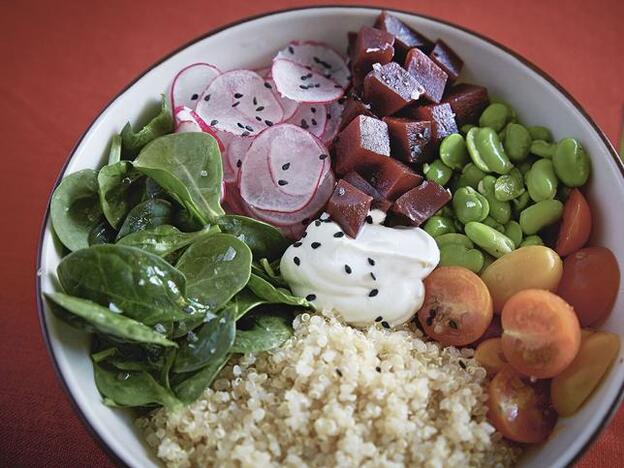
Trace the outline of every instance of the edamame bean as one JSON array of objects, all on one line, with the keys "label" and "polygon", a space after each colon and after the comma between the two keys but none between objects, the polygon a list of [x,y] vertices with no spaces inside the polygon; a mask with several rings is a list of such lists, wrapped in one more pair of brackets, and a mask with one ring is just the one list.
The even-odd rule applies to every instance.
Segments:
[{"label": "edamame bean", "polygon": [[487,216],[482,222],[484,224],[495,229],[500,232],[504,234],[505,228],[503,224],[499,223],[496,221],[491,216]]},{"label": "edamame bean", "polygon": [[504,105],[508,109],[509,115],[509,120],[507,121],[517,123],[518,121],[518,116],[516,111],[515,110],[509,103],[502,99],[497,97],[490,97],[490,102],[493,103],[498,103]]},{"label": "edamame bean", "polygon": [[473,163],[468,163],[463,169],[461,174],[458,180],[457,188],[466,187],[471,187],[476,189],[480,181],[486,174]]},{"label": "edamame bean", "polygon": [[540,236],[536,235],[530,235],[532,236],[528,236],[520,243],[519,247],[523,247],[537,245],[544,245],[543,241]]},{"label": "edamame bean", "polygon": [[530,135],[533,140],[542,140],[551,144],[552,140],[552,135],[549,129],[545,127],[541,126],[531,126],[526,128]]},{"label": "edamame bean", "polygon": [[479,122],[479,127],[488,127],[497,132],[501,131],[509,120],[510,116],[510,110],[505,104],[499,103],[492,103],[484,110],[480,117]]},{"label": "edamame bean", "polygon": [[512,240],[505,235],[494,229],[482,223],[476,222],[471,222],[465,225],[465,229],[466,235],[478,246],[494,257],[499,258],[504,255],[513,251],[515,247]]},{"label": "edamame bean", "polygon": [[483,178],[479,183],[478,190],[487,200],[489,205],[489,214],[497,223],[504,224],[510,220],[511,216],[511,207],[509,203],[505,201],[499,201],[495,196],[495,188],[496,178],[489,175]]},{"label": "edamame bean", "polygon": [[464,224],[473,221],[482,221],[488,216],[489,210],[489,205],[486,198],[471,187],[462,187],[457,190],[453,196],[453,200],[452,202],[454,211],[458,220]]},{"label": "edamame bean", "polygon": [[436,211],[435,215],[445,217],[451,219],[455,217],[452,207],[448,205],[446,205],[437,212]]},{"label": "edamame bean", "polygon": [[441,185],[446,185],[451,178],[452,174],[452,169],[444,164],[440,159],[437,159],[430,164],[423,165],[423,171],[427,180],[430,181],[435,182]]},{"label": "edamame bean", "polygon": [[527,174],[533,164],[537,159],[536,157],[530,156],[517,167],[520,172],[523,176]]},{"label": "edamame bean", "polygon": [[472,160],[478,168],[486,172],[494,172],[498,174],[505,174],[509,172],[513,166],[506,155],[502,144],[496,132],[491,128],[475,128],[471,129],[466,138],[467,148]]},{"label": "edamame bean", "polygon": [[438,236],[434,239],[439,247],[450,244],[458,244],[462,245],[468,249],[474,248],[474,244],[466,235],[457,233],[449,233]]},{"label": "edamame bean", "polygon": [[427,220],[423,228],[426,232],[434,238],[441,235],[449,233],[454,233],[456,230],[452,219],[434,215]]},{"label": "edamame bean", "polygon": [[459,266],[467,268],[476,273],[478,273],[483,267],[484,261],[484,257],[480,250],[467,248],[463,245],[459,244],[448,244],[440,247],[440,266]]},{"label": "edamame bean", "polygon": [[553,162],[548,159],[542,159],[535,162],[526,176],[526,185],[531,199],[537,202],[554,198],[557,192],[558,180],[553,167]]},{"label": "edamame bean", "polygon": [[509,159],[515,162],[523,161],[528,156],[532,140],[531,135],[525,127],[516,123],[509,123],[506,127],[504,134],[503,146]]},{"label": "edamame bean", "polygon": [[533,140],[530,147],[530,153],[540,157],[545,158],[551,159],[553,157],[556,147],[556,145],[547,142],[543,140]]},{"label": "edamame bean", "polygon": [[513,220],[511,220],[505,225],[505,229],[504,234],[508,237],[513,241],[516,248],[520,245],[523,239],[523,234],[522,229],[519,223]]},{"label": "edamame bean", "polygon": [[519,222],[524,233],[528,235],[533,235],[545,227],[557,222],[562,217],[563,205],[559,200],[543,200],[526,208],[520,213]]},{"label": "edamame bean", "polygon": [[470,124],[465,124],[460,127],[460,131],[464,136],[467,134],[470,129],[474,127],[474,125]]},{"label": "edamame bean", "polygon": [[452,134],[445,137],[440,144],[439,152],[440,158],[444,164],[452,169],[460,170],[468,163],[469,158],[464,137],[459,134]]},{"label": "edamame bean", "polygon": [[503,175],[497,178],[494,187],[494,195],[496,199],[503,202],[512,200],[520,196],[525,191],[523,174],[516,168],[513,168],[509,174]]},{"label": "edamame bean", "polygon": [[520,196],[513,200],[511,202],[516,213],[520,213],[523,210],[528,206],[530,201],[530,197],[527,191],[524,191]]},{"label": "edamame bean", "polygon": [[587,181],[591,172],[590,161],[582,145],[575,138],[565,138],[557,144],[553,157],[554,170],[556,174],[563,183],[569,187],[578,187],[584,185]]}]

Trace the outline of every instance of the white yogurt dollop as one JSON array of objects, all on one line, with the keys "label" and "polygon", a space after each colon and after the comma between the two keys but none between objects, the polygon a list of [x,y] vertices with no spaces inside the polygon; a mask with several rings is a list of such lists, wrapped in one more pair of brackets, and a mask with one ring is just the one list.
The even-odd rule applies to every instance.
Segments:
[{"label": "white yogurt dollop", "polygon": [[439,250],[434,239],[421,228],[391,228],[380,225],[386,215],[380,211],[372,211],[371,216],[373,223],[364,225],[356,238],[352,239],[343,233],[339,225],[331,221],[315,221],[307,229],[305,237],[288,248],[281,260],[280,267],[282,275],[296,295],[307,298],[317,310],[335,310],[348,324],[363,326],[379,320],[394,327],[409,320],[422,306],[425,292],[423,281],[439,263]]}]

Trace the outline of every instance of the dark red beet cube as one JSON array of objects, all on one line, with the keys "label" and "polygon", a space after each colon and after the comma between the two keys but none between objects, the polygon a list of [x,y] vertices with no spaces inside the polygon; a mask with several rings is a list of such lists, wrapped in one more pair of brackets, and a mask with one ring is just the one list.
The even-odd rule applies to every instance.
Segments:
[{"label": "dark red beet cube", "polygon": [[374,188],[386,199],[393,201],[422,182],[422,176],[417,174],[407,166],[395,159],[391,158],[380,159],[364,168],[359,170],[369,181]]},{"label": "dark red beet cube", "polygon": [[339,133],[334,141],[333,152],[336,174],[341,175],[373,163],[381,159],[390,159],[390,144],[387,124],[380,120],[369,116],[359,115]]},{"label": "dark red beet cube", "polygon": [[451,195],[445,188],[434,182],[424,181],[422,184],[405,193],[395,201],[391,210],[407,222],[415,226],[419,226],[425,221],[438,211],[451,200]]},{"label": "dark red beet cube", "polygon": [[414,107],[409,109],[409,116],[417,120],[431,122],[432,139],[435,146],[445,137],[453,133],[459,133],[457,124],[455,120],[455,115],[449,103],[440,103]]},{"label": "dark red beet cube", "polygon": [[456,122],[459,127],[466,124],[477,124],[479,117],[483,111],[489,104],[488,90],[484,87],[466,83],[460,83],[450,88],[447,92],[442,101],[449,104],[455,114],[455,118]]},{"label": "dark red beet cube", "polygon": [[396,17],[382,10],[375,23],[375,28],[383,30],[395,36],[395,45],[396,53],[399,58],[403,59],[411,48],[418,48],[428,53],[433,49],[434,43],[421,34],[409,27]]},{"label": "dark red beet cube", "polygon": [[443,95],[447,80],[447,74],[432,60],[421,50],[414,48],[409,51],[405,60],[405,69],[421,84],[424,89],[423,97],[432,102],[439,103]]},{"label": "dark red beet cube", "polygon": [[394,54],[394,36],[385,31],[365,26],[359,31],[352,57],[352,68],[354,85],[356,89],[360,89],[365,77],[372,69],[373,64],[378,63],[383,65],[392,61]]},{"label": "dark red beet cube", "polygon": [[420,97],[424,90],[421,84],[403,68],[394,61],[382,66],[377,64],[373,65],[373,69],[366,77],[364,81],[364,100],[370,103],[376,114],[381,116],[394,114],[404,107],[415,101]]},{"label": "dark red beet cube", "polygon": [[349,31],[347,34],[348,38],[347,55],[348,58],[351,59],[354,52],[358,33],[353,31]]},{"label": "dark red beet cube", "polygon": [[370,209],[373,198],[367,195],[344,180],[340,180],[335,188],[333,193],[327,204],[326,209],[332,220],[338,224],[347,235],[355,238],[365,221]]},{"label": "dark red beet cube", "polygon": [[362,100],[355,96],[351,96],[345,101],[343,110],[341,118],[340,130],[344,129],[353,119],[359,115],[374,116],[374,115],[369,104],[364,103]]},{"label": "dark red beet cube", "polygon": [[431,141],[432,140],[431,121],[416,121],[408,119],[395,117],[386,117],[382,120],[387,123],[390,135],[391,149],[391,156],[408,164],[419,164],[430,161],[434,158],[434,146]]},{"label": "dark red beet cube", "polygon": [[431,59],[443,70],[445,71],[448,76],[448,82],[451,83],[457,79],[463,66],[463,62],[459,56],[445,43],[441,40],[438,40],[430,54]]},{"label": "dark red beet cube", "polygon": [[364,193],[374,198],[371,207],[372,209],[379,209],[387,213],[393,203],[386,199],[365,179],[358,173],[353,171],[345,175],[343,179]]}]

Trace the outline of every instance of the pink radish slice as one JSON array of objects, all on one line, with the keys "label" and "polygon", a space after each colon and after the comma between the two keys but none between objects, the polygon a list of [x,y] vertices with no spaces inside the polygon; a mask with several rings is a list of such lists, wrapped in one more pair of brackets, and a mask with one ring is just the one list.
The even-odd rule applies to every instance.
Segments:
[{"label": "pink radish slice", "polygon": [[185,133],[198,132],[202,132],[201,126],[197,122],[193,121],[181,121],[176,124],[175,133]]},{"label": "pink radish slice", "polygon": [[295,125],[296,125],[318,137],[319,137],[323,134],[326,124],[326,115],[327,117],[326,105],[322,104],[315,104],[303,103],[298,106],[297,110],[291,118],[286,121]]},{"label": "pink radish slice", "polygon": [[339,99],[344,93],[344,89],[333,81],[316,72],[310,70],[304,66],[285,59],[274,59],[272,69],[272,77],[281,96],[291,99],[298,102],[315,103],[328,103]]},{"label": "pink radish slice", "polygon": [[248,70],[234,70],[223,74],[214,79],[201,96],[195,110],[198,115],[209,125],[215,129],[242,136],[256,135],[264,129],[283,120],[283,111],[281,105],[275,97],[270,86],[266,86],[265,80],[255,72]]},{"label": "pink radish slice", "polygon": [[282,107],[284,114],[282,118],[282,122],[286,121],[294,115],[297,110],[299,103],[285,97],[282,97],[278,91],[274,82],[271,78],[267,78],[266,81],[270,86],[276,98]]},{"label": "pink radish slice", "polygon": [[334,139],[338,132],[344,108],[344,103],[339,100],[326,105],[326,122],[324,130],[320,138],[324,144],[329,145]]},{"label": "pink radish slice", "polygon": [[224,208],[228,214],[238,214],[246,216],[250,214],[245,210],[245,205],[241,198],[238,189],[237,183],[236,182],[232,183],[226,183],[226,195],[223,201]]},{"label": "pink radish slice", "polygon": [[327,78],[331,79],[344,88],[347,88],[351,79],[351,75],[349,69],[343,56],[333,49],[325,44],[319,42],[309,41],[293,41],[285,48],[278,52],[276,59],[286,59],[295,62],[316,72]]},{"label": "pink radish slice", "polygon": [[191,108],[195,106],[203,92],[217,76],[221,74],[220,70],[213,65],[206,63],[195,63],[182,69],[175,77],[172,83],[170,93],[170,98],[174,109],[181,106],[185,106]]},{"label": "pink radish slice", "polygon": [[267,67],[263,67],[256,69],[254,69],[255,72],[263,78],[270,78],[271,72],[271,67],[269,66]]},{"label": "pink radish slice", "polygon": [[208,133],[215,138],[219,146],[220,151],[224,152],[224,146],[221,136],[216,134],[218,133],[209,126],[190,108],[184,106],[180,106],[174,109],[174,117],[176,124],[175,133],[190,132],[201,132]]}]

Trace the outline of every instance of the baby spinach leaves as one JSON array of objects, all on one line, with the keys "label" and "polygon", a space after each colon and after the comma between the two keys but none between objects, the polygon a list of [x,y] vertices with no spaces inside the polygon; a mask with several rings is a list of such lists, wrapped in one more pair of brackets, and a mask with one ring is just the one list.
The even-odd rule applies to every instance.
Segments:
[{"label": "baby spinach leaves", "polygon": [[186,404],[190,403],[200,397],[207,387],[211,385],[213,381],[226,364],[229,358],[229,353],[217,358],[213,358],[205,367],[181,382],[174,386],[174,392],[181,401]]},{"label": "baby spinach leaves", "polygon": [[253,219],[248,217],[236,215],[225,215],[218,220],[218,224],[223,232],[233,235],[243,242],[247,244],[256,260],[266,258],[273,260],[280,258],[290,243],[284,237],[279,230],[268,224]]},{"label": "baby spinach leaves", "polygon": [[122,144],[122,140],[121,136],[116,134],[111,139],[110,147],[109,151],[108,164],[113,165],[121,160]]},{"label": "baby spinach leaves", "polygon": [[98,174],[99,196],[102,210],[108,222],[115,228],[119,228],[119,226],[130,209],[140,201],[142,197],[144,178],[142,174],[134,169],[128,161],[120,161],[101,168]]},{"label": "baby spinach leaves", "polygon": [[174,129],[174,124],[173,117],[164,93],[161,97],[161,106],[160,113],[156,116],[138,132],[134,131],[132,125],[128,122],[123,128],[121,133],[123,154],[127,159],[131,159],[138,154],[141,149],[156,138],[171,133]]},{"label": "baby spinach leaves", "polygon": [[93,245],[110,243],[114,242],[117,234],[116,230],[110,226],[106,219],[102,219],[100,223],[99,223],[91,229],[88,235],[88,242],[89,246]]},{"label": "baby spinach leaves", "polygon": [[165,200],[157,199],[149,199],[140,203],[130,210],[118,232],[117,239],[118,240],[132,233],[141,231],[170,223],[173,217],[174,208],[171,203]]},{"label": "baby spinach leaves", "polygon": [[252,273],[247,286],[250,290],[260,298],[269,303],[280,303],[293,306],[310,307],[309,303],[304,299],[293,295],[285,289],[281,288],[277,288],[267,281],[254,273]]},{"label": "baby spinach leaves", "polygon": [[202,236],[212,234],[219,232],[219,228],[215,226],[209,226],[199,231],[188,233],[182,232],[175,227],[170,225],[165,224],[159,226],[132,233],[120,239],[116,244],[136,247],[158,256],[164,257],[189,245]]},{"label": "baby spinach leaves", "polygon": [[291,337],[293,333],[292,328],[292,317],[285,313],[263,311],[262,313],[253,313],[243,320],[249,324],[248,328],[241,329],[237,330],[235,342],[231,349],[231,353],[253,353],[270,350],[279,347]]}]

